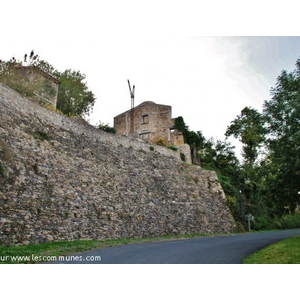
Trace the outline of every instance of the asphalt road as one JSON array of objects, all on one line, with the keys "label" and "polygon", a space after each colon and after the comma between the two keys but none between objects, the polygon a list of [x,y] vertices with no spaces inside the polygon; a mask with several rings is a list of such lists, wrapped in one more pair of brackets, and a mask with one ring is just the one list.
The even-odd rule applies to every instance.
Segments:
[{"label": "asphalt road", "polygon": [[106,248],[81,253],[66,257],[64,261],[58,263],[87,264],[91,263],[114,264],[240,264],[244,258],[257,251],[279,241],[294,235],[300,235],[300,228],[294,230],[290,230],[271,232],[251,233],[226,236],[204,237],[189,239],[150,243],[144,244],[137,244]]}]

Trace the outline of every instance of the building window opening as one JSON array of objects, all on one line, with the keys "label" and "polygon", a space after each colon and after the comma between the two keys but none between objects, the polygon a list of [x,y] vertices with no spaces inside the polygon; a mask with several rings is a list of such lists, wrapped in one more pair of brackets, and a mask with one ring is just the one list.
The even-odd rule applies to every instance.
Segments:
[{"label": "building window opening", "polygon": [[149,115],[147,114],[143,115],[142,114],[141,124],[149,124]]}]

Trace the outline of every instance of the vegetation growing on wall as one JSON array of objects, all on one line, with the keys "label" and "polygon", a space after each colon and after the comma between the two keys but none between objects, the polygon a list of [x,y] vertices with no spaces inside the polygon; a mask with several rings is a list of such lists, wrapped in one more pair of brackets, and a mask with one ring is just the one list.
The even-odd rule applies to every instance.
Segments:
[{"label": "vegetation growing on wall", "polygon": [[39,69],[57,79],[60,83],[58,91],[57,106],[56,108],[64,114],[71,117],[89,115],[95,103],[96,99],[95,95],[89,90],[86,82],[85,81],[86,76],[79,71],[69,69],[62,72],[57,70],[50,64],[35,54],[33,49],[29,55],[25,54],[23,60],[17,60],[14,58],[8,61],[4,61],[0,60],[0,81],[4,83],[24,96],[29,97],[33,97],[36,91],[40,91],[51,95],[56,92],[51,85],[47,81],[37,80],[33,82],[26,82],[18,80],[18,77],[15,71],[16,67],[25,66],[30,66]]},{"label": "vegetation growing on wall", "polygon": [[176,118],[174,124],[174,128],[177,129],[177,130],[182,132],[184,138],[184,142],[187,143],[187,138],[188,126],[186,125],[182,116],[180,116]]},{"label": "vegetation growing on wall", "polygon": [[117,134],[116,133],[116,129],[114,127],[110,127],[109,124],[105,124],[100,121],[99,124],[98,123],[95,127],[105,131],[109,133]]},{"label": "vegetation growing on wall", "polygon": [[35,91],[40,90],[44,90],[48,88],[44,86],[44,82],[41,80],[37,80],[29,82],[29,79],[25,81],[20,80],[18,72],[16,70],[21,67],[29,65],[34,67],[37,66],[38,61],[38,57],[34,55],[34,52],[32,51],[29,59],[27,61],[27,54],[25,54],[24,61],[20,61],[15,59],[14,57],[8,61],[4,61],[0,60],[0,81],[15,90],[22,95],[26,97],[34,97]]}]

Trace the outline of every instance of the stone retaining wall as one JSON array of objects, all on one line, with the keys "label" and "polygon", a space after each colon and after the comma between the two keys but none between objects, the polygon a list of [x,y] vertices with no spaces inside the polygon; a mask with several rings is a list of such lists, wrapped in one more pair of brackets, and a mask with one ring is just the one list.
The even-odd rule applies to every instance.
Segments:
[{"label": "stone retaining wall", "polygon": [[215,172],[202,170],[196,166],[188,166],[182,163],[178,153],[164,147],[154,146],[139,140],[110,134],[41,107],[37,106],[2,84],[0,84],[0,243],[7,245],[38,243],[57,240],[124,238],[154,236],[169,234],[194,233],[231,232],[235,230],[235,223],[226,204],[225,196],[216,176]]}]

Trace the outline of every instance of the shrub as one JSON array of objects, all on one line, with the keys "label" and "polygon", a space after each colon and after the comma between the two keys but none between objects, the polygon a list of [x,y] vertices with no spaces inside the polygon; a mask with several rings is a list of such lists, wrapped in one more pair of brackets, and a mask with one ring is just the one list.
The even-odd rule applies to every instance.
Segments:
[{"label": "shrub", "polygon": [[116,134],[116,129],[113,127],[111,127],[107,124],[102,124],[100,121],[100,124],[95,127],[105,131],[109,133]]},{"label": "shrub", "polygon": [[162,146],[166,146],[167,145],[167,141],[165,139],[161,138],[159,139],[153,140],[153,142],[154,144]]},{"label": "shrub", "polygon": [[283,216],[280,218],[276,217],[272,218],[269,216],[257,216],[253,221],[251,227],[255,230],[262,230],[283,229],[287,229],[300,228],[300,213],[295,213],[297,214],[292,214]]},{"label": "shrub", "polygon": [[49,141],[50,139],[50,138],[49,134],[41,130],[36,130],[34,135],[34,139],[35,138],[42,141],[46,140]]},{"label": "shrub", "polygon": [[275,229],[275,225],[274,219],[268,216],[259,216],[255,217],[251,225],[251,227],[255,230],[268,230]]},{"label": "shrub", "polygon": [[186,157],[184,153],[181,152],[180,155],[182,161],[185,162],[186,161]]},{"label": "shrub", "polygon": [[296,228],[300,228],[300,213],[294,213],[296,214],[286,215],[281,218],[281,225],[282,229],[289,229]]},{"label": "shrub", "polygon": [[176,151],[179,149],[173,145],[168,145],[167,148],[172,149],[170,150]]}]

